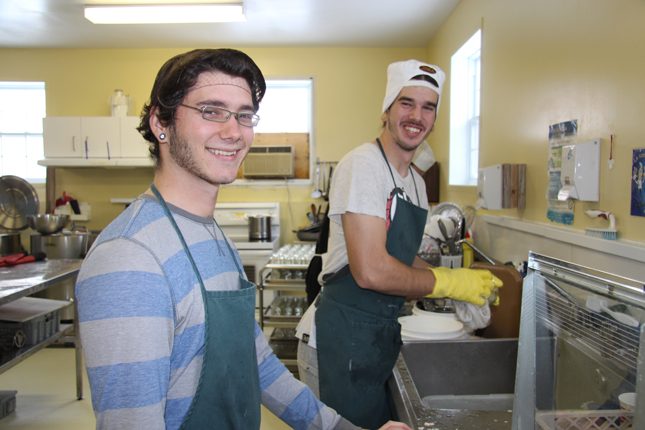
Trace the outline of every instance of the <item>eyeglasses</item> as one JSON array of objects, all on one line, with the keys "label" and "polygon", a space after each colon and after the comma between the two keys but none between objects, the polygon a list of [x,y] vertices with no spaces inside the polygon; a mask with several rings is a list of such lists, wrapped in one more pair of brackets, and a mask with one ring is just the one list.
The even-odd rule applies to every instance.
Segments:
[{"label": "eyeglasses", "polygon": [[225,122],[229,120],[231,116],[234,116],[239,124],[248,127],[253,127],[257,125],[260,118],[258,115],[251,112],[235,112],[224,108],[212,106],[203,106],[199,108],[183,104],[180,105],[201,112],[203,119],[216,122]]}]

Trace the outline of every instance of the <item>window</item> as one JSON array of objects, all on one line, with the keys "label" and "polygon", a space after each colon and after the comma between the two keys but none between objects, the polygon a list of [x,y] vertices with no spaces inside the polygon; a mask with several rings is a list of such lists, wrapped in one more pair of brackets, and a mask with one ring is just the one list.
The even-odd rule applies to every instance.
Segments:
[{"label": "window", "polygon": [[255,133],[311,133],[311,100],[312,80],[275,80],[267,79],[267,90],[259,109],[258,114],[261,119],[255,129]]},{"label": "window", "polygon": [[450,185],[476,185],[478,174],[479,142],[481,62],[481,30],[478,30],[451,58],[451,98],[450,121],[450,158],[449,181]]},{"label": "window", "polygon": [[[295,176],[288,181],[293,184],[304,185],[311,185],[311,175],[314,161],[313,122],[314,77],[274,77],[266,79],[267,89],[258,111],[260,118],[258,125],[254,128],[255,134],[254,146],[290,145],[294,147],[294,166]],[[241,167],[237,179],[231,186],[237,186],[265,184],[273,186],[278,184],[284,185],[284,179],[244,179]]]},{"label": "window", "polygon": [[38,165],[37,161],[44,158],[42,127],[42,120],[46,113],[45,94],[45,87],[44,82],[0,82],[0,175],[12,175],[21,177],[31,182],[44,182],[46,177],[46,168]]}]

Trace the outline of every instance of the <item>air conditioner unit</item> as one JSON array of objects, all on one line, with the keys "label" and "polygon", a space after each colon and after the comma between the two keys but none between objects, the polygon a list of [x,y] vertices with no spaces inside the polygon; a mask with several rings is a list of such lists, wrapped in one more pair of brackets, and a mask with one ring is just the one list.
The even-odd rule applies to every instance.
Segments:
[{"label": "air conditioner unit", "polygon": [[290,178],[294,176],[294,146],[252,146],[243,163],[243,176],[248,178],[259,177],[269,177]]}]

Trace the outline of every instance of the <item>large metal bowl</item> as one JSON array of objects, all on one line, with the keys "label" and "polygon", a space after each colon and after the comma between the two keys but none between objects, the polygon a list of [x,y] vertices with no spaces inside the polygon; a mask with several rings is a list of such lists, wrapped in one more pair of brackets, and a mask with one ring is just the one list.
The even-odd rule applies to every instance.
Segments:
[{"label": "large metal bowl", "polygon": [[28,225],[34,230],[45,235],[57,233],[63,229],[68,223],[70,216],[65,214],[40,214],[38,215],[28,215],[27,217]]}]

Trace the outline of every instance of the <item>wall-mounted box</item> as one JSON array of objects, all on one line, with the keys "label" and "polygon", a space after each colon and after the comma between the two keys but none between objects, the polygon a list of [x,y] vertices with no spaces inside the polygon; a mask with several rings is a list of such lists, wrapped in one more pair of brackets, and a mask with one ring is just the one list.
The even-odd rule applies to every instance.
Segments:
[{"label": "wall-mounted box", "polygon": [[510,164],[506,163],[480,169],[478,179],[478,206],[491,210],[498,210],[510,208],[524,209],[526,206],[526,164]]},{"label": "wall-mounted box", "polygon": [[561,183],[562,187],[558,194],[558,200],[576,199],[582,201],[599,201],[599,187],[601,139],[594,139],[594,140],[573,145],[567,145],[562,147]]},{"label": "wall-mounted box", "polygon": [[482,208],[492,210],[502,210],[503,188],[502,189],[503,181],[502,164],[479,169],[478,182],[478,202],[477,206],[481,206]]}]

